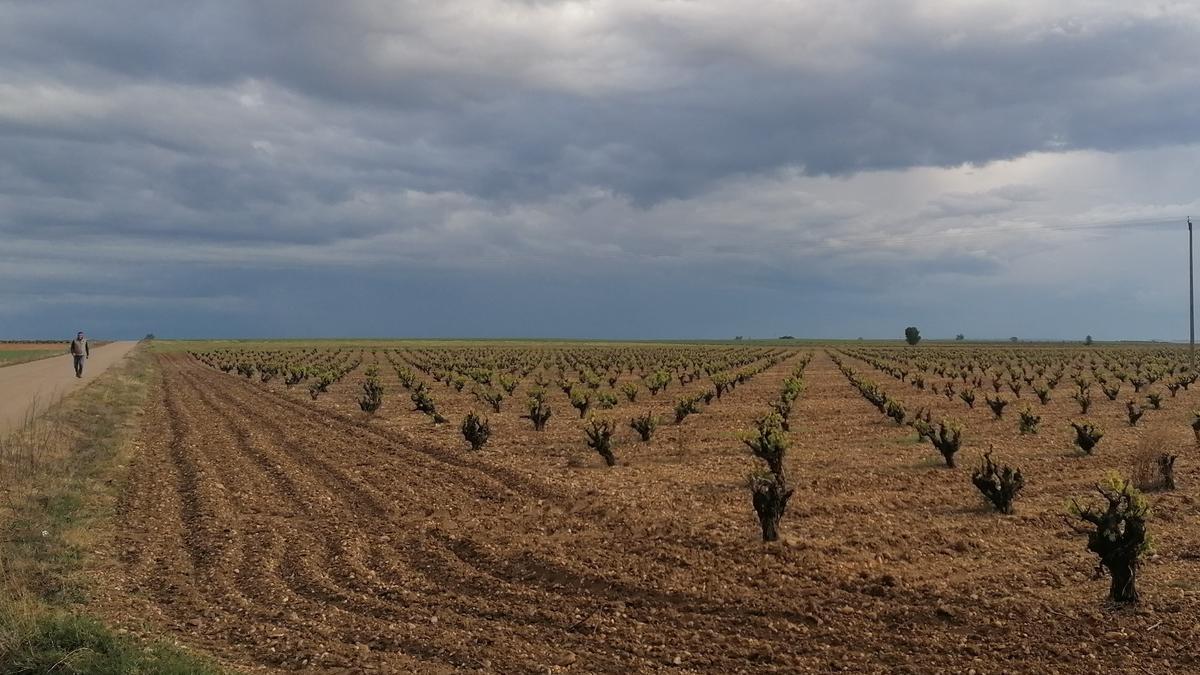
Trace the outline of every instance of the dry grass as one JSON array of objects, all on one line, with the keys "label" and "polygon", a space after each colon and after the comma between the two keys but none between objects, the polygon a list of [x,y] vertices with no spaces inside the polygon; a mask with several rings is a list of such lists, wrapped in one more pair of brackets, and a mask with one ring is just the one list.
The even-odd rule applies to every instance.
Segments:
[{"label": "dry grass", "polygon": [[105,531],[117,465],[123,462],[125,444],[145,402],[151,365],[147,355],[136,353],[132,358],[47,411],[35,400],[18,430],[0,438],[0,672],[130,673],[177,672],[213,672],[210,667],[167,647],[140,645],[119,637],[86,615],[88,590],[84,554]]},{"label": "dry grass", "polygon": [[1140,438],[1136,447],[1131,475],[1136,486],[1144,491],[1164,490],[1166,478],[1162,468],[1162,458],[1176,456],[1192,444],[1191,435],[1184,430],[1171,427],[1160,427],[1149,431]]}]

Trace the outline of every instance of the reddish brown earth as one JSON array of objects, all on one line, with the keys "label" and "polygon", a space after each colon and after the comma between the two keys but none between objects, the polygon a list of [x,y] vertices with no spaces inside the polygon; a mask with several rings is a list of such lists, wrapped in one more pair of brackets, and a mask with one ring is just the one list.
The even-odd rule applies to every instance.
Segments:
[{"label": "reddish brown earth", "polygon": [[[369,418],[353,404],[359,374],[351,374],[315,403],[301,391],[224,374],[182,355],[160,355],[161,378],[120,511],[119,565],[109,573],[106,599],[116,620],[132,629],[166,633],[245,670],[345,672],[728,672],[993,673],[1200,672],[1200,465],[1193,451],[1178,460],[1179,491],[1152,496],[1157,553],[1141,572],[1141,606],[1115,609],[1104,604],[1107,582],[1093,577],[1094,559],[1063,519],[1065,499],[1083,495],[1108,469],[1129,467],[1138,430],[1119,426],[1122,401],[1097,400],[1094,414],[1110,432],[1093,458],[1070,452],[1068,399],[1044,409],[1043,434],[1019,438],[1015,418],[992,423],[985,407],[973,411],[873,372],[872,379],[911,405],[930,404],[965,419],[968,439],[958,470],[941,469],[931,452],[864,402],[819,349],[793,415],[788,471],[799,487],[783,523],[784,542],[762,545],[743,477],[755,465],[735,435],[766,409],[796,360],[787,359],[679,426],[665,425],[653,442],[640,445],[624,427],[615,469],[584,448],[575,413],[556,397],[549,430],[537,435],[512,405],[492,417],[494,439],[481,454],[469,454],[454,424],[435,426],[411,408],[387,366],[385,407]],[[969,482],[969,469],[989,444],[1003,460],[1022,465],[1030,483],[1013,517],[989,513]],[[1147,414],[1145,425],[1185,424],[1200,392],[1192,391]],[[434,396],[455,421],[476,403],[439,385]],[[641,402],[612,411],[619,421],[646,407]],[[665,414],[677,386],[657,406]]]}]

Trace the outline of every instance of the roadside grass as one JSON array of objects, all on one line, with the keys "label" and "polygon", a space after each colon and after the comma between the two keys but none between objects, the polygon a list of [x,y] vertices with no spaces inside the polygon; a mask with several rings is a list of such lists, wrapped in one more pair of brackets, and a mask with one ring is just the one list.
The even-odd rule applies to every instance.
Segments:
[{"label": "roadside grass", "polygon": [[115,632],[89,613],[85,555],[105,534],[120,481],[115,479],[126,460],[127,444],[147,396],[152,361],[146,350],[137,350],[131,357],[39,417],[36,402],[17,431],[0,438],[0,673],[219,673],[217,666],[176,647],[163,643],[149,643]]},{"label": "roadside grass", "polygon": [[24,363],[51,357],[66,353],[66,349],[53,348],[41,349],[5,349],[0,346],[0,367]]}]

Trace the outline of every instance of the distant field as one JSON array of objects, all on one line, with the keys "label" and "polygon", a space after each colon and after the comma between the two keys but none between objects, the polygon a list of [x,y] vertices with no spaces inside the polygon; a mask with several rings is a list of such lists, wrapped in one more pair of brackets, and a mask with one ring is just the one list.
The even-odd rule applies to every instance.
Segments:
[{"label": "distant field", "polygon": [[65,343],[0,343],[0,367],[10,365],[32,361],[57,355],[65,352]]},{"label": "distant field", "polygon": [[[252,350],[324,349],[383,349],[435,347],[544,346],[695,345],[755,346],[813,348],[829,347],[904,346],[903,337],[889,340],[869,339],[748,338],[739,340],[732,339],[618,340],[549,338],[541,339],[522,338],[476,339],[446,338],[441,339],[419,338],[318,338],[296,339],[203,339],[157,340],[152,343],[155,351],[167,351],[227,349]],[[1082,341],[1023,341],[1015,343],[1008,340],[949,340],[925,339],[920,343],[924,347],[937,346],[963,348],[969,347],[1002,350],[1025,349],[1070,349],[1083,346]],[[1096,348],[1159,349],[1183,346],[1176,343],[1127,341],[1115,342],[1096,341]],[[0,342],[0,350],[6,346]]]}]

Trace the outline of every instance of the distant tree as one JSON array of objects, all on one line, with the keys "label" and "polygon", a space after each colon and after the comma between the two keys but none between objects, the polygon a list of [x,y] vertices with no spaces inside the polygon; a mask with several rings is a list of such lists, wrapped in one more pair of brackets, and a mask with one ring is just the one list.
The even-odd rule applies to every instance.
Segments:
[{"label": "distant tree", "polygon": [[156,337],[153,333],[149,333],[142,339],[146,341],[151,341],[157,338]]},{"label": "distant tree", "polygon": [[1015,336],[1009,338],[1010,342],[1016,343],[1019,342],[1019,338]]},{"label": "distant tree", "polygon": [[734,340],[736,341],[740,341],[744,339],[744,337],[740,335],[736,336],[735,336]]},{"label": "distant tree", "polygon": [[916,345],[921,339],[920,333],[917,327],[910,326],[905,329],[905,339],[909,345]]},{"label": "distant tree", "polygon": [[778,339],[783,340],[795,340],[794,336],[788,335],[783,335],[778,338]]},{"label": "distant tree", "polygon": [[958,341],[964,341],[965,339],[965,335],[960,333],[956,335],[955,340]]},{"label": "distant tree", "polygon": [[1084,344],[1090,346],[1093,344],[1093,338],[1091,335],[1087,335],[1084,340]]}]

